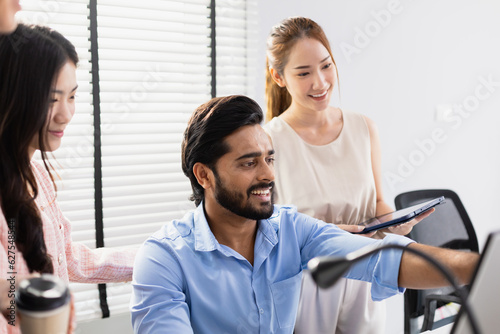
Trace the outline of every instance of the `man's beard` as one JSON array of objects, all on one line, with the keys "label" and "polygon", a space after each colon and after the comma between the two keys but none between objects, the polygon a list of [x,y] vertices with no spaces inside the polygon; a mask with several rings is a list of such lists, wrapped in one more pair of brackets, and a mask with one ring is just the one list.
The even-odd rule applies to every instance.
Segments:
[{"label": "man's beard", "polygon": [[249,188],[247,192],[247,199],[249,199],[253,190],[272,187],[270,190],[271,194],[271,200],[267,203],[263,203],[257,208],[252,206],[248,200],[245,206],[245,200],[243,194],[230,190],[223,185],[221,180],[216,172],[214,172],[216,183],[214,194],[216,201],[224,208],[237,215],[249,219],[258,220],[270,218],[273,213],[274,195],[274,182],[266,183],[260,183]]}]

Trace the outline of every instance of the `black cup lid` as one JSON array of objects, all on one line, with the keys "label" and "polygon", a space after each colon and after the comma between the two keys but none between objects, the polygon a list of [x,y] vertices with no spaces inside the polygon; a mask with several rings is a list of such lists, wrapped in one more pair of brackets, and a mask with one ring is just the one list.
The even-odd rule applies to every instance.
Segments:
[{"label": "black cup lid", "polygon": [[68,303],[70,299],[70,294],[67,285],[59,278],[50,274],[43,274],[39,277],[36,277],[24,280],[20,282],[16,296],[16,304],[18,308],[29,311],[47,311],[55,309]]}]

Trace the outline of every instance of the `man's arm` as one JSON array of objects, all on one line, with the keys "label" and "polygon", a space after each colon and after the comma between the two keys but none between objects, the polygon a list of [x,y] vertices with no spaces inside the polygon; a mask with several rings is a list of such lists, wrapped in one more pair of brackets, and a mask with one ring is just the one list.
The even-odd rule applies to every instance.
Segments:
[{"label": "man's arm", "polygon": [[[402,256],[398,281],[399,286],[414,289],[427,289],[450,285],[441,272],[430,263],[421,257],[412,253],[405,251]],[[427,254],[445,266],[456,278],[459,284],[469,284],[479,259],[479,253],[459,251],[436,247],[416,243],[412,243],[409,247]]]},{"label": "man's arm", "polygon": [[137,254],[134,266],[133,283],[133,291],[130,305],[133,325],[135,334],[150,333],[193,333],[190,321],[190,312],[183,289],[184,283],[181,268],[177,260],[164,246],[159,240],[150,237],[142,246]]}]

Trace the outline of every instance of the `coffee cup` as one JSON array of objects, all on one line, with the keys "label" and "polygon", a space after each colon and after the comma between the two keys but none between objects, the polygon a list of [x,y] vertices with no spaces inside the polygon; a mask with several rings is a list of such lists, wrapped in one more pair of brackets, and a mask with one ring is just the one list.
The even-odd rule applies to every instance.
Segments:
[{"label": "coffee cup", "polygon": [[68,330],[70,311],[70,293],[67,284],[57,277],[50,274],[43,274],[40,276],[27,279],[20,282],[16,296],[16,305],[21,327],[21,333],[26,334],[66,334]]}]

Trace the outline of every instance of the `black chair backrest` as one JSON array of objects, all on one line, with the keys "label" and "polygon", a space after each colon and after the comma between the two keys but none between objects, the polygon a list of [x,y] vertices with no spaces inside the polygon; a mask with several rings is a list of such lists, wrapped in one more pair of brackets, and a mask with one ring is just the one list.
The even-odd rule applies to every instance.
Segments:
[{"label": "black chair backrest", "polygon": [[456,193],[450,190],[444,189],[432,189],[428,190],[419,190],[407,192],[398,195],[395,199],[396,208],[399,209],[421,203],[440,196],[445,196],[445,203],[438,205],[435,212],[430,216],[415,226],[408,236],[419,243],[435,246],[456,249],[464,249],[478,252],[479,248],[477,238],[471,221],[460,199]]},{"label": "black chair backrest", "polygon": [[[408,237],[420,243],[435,246],[456,249],[469,250],[478,252],[478,241],[471,221],[458,195],[453,191],[445,189],[430,189],[428,190],[421,190],[411,191],[399,194],[395,199],[395,203],[396,209],[400,209],[418,204],[441,196],[445,196],[445,202],[437,206],[435,212],[421,222],[414,226]],[[439,289],[419,290],[406,289],[405,298],[405,326],[408,327],[409,318],[418,317],[424,313],[425,297],[431,294],[450,294],[454,292],[451,286]],[[408,332],[406,327],[405,331]]]}]

